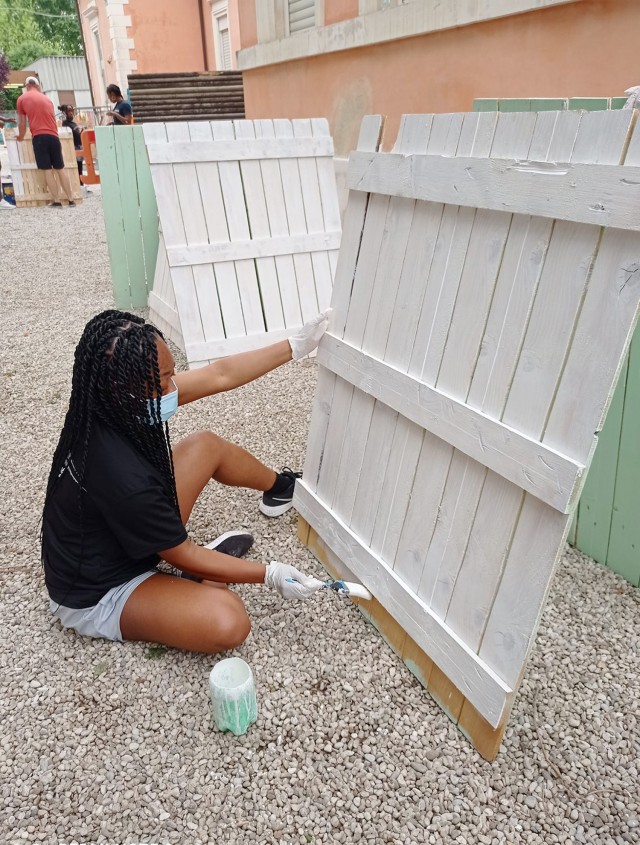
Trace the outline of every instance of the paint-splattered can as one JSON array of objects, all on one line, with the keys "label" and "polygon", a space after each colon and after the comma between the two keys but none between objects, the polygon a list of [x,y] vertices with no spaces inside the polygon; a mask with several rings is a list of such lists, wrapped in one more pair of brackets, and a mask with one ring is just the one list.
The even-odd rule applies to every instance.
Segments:
[{"label": "paint-splattered can", "polygon": [[213,668],[209,677],[209,684],[214,722],[221,731],[230,731],[236,735],[244,735],[250,725],[257,720],[257,703],[255,686],[251,668],[243,659],[235,657],[219,661]]}]

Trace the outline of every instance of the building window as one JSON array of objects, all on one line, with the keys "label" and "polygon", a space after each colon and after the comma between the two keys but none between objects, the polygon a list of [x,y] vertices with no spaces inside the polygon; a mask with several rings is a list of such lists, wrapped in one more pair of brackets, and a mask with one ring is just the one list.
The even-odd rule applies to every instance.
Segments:
[{"label": "building window", "polygon": [[230,70],[234,67],[229,26],[228,8],[226,0],[222,2],[214,2],[211,6],[213,28],[215,47],[216,70]]},{"label": "building window", "polygon": [[315,0],[288,0],[288,28],[290,34],[314,27],[316,22],[316,4]]}]

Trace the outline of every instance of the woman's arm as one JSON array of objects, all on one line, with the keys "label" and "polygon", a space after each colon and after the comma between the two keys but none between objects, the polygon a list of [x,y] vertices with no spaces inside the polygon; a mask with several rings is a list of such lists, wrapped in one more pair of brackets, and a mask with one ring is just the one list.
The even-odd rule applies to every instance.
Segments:
[{"label": "woman's arm", "polygon": [[246,352],[220,359],[204,367],[175,374],[174,380],[178,388],[179,405],[183,405],[201,398],[236,388],[257,378],[291,360],[292,356],[291,346],[287,339],[260,349]]},{"label": "woman's arm", "polygon": [[222,358],[207,366],[186,372],[175,374],[174,380],[178,388],[178,400],[181,405],[241,386],[292,360],[298,360],[314,350],[327,328],[331,309],[327,309],[300,328],[297,333],[288,339],[262,348]]},{"label": "woman's arm", "polygon": [[163,560],[180,570],[188,574],[211,581],[222,583],[264,583],[265,578],[266,566],[262,563],[235,558],[198,545],[188,539],[179,545],[159,553]]},{"label": "woman's arm", "polygon": [[274,561],[267,566],[261,563],[239,559],[199,546],[188,539],[178,546],[160,553],[162,558],[171,565],[188,574],[210,581],[227,584],[231,583],[240,584],[259,583],[276,590],[283,598],[303,600],[308,599],[324,585],[322,581],[306,575],[290,565]]}]

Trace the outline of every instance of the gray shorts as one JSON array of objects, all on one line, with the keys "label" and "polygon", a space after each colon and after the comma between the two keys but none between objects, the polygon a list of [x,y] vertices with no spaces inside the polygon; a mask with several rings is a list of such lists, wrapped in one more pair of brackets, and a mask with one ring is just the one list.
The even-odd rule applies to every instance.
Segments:
[{"label": "gray shorts", "polygon": [[158,570],[154,569],[139,575],[127,582],[112,589],[106,593],[97,605],[87,608],[74,609],[59,605],[50,599],[50,609],[53,615],[67,628],[72,628],[79,634],[86,636],[103,638],[116,641],[123,641],[120,626],[120,616],[128,599],[137,586],[153,575],[158,574]]}]

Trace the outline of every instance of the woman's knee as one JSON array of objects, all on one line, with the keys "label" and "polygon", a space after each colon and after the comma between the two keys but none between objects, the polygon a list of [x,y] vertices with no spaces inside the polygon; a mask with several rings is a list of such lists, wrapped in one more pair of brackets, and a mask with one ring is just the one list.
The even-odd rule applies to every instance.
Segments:
[{"label": "woman's knee", "polygon": [[223,438],[211,431],[207,430],[202,430],[193,433],[184,438],[178,443],[176,448],[178,448],[199,453],[217,454],[225,442]]},{"label": "woman's knee", "polygon": [[251,630],[251,623],[243,603],[236,594],[229,592],[227,598],[224,609],[218,604],[215,627],[212,631],[211,651],[214,652],[230,650],[239,646],[247,639]]}]

